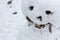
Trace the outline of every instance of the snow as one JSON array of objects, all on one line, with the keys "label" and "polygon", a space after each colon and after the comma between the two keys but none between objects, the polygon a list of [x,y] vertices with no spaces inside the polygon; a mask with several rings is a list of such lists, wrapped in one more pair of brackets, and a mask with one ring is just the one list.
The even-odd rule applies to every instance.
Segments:
[{"label": "snow", "polygon": [[[23,4],[25,4],[25,5],[24,5],[21,7],[22,4],[21,3],[22,3],[22,0],[12,0],[12,4],[8,5],[7,3],[9,0],[0,0],[0,40],[60,40],[60,29],[59,26],[60,26],[60,20],[59,18],[60,16],[59,13],[60,13],[59,9],[60,10],[60,5],[59,4],[60,4],[60,0],[45,0],[45,1],[44,0],[38,0],[38,3],[36,3],[36,0],[33,1],[36,5],[32,4],[32,5],[37,6],[35,7],[36,10],[33,11],[31,12],[30,11],[27,11],[28,9],[26,9],[28,6],[27,5],[31,6],[29,4],[30,4],[29,2],[33,3],[31,1],[33,0],[29,1],[28,0],[24,0]],[[47,17],[45,14],[41,14],[44,18],[43,18],[44,19],[42,23],[46,23],[46,20],[50,22],[53,23],[53,27],[52,27],[52,33],[49,32],[47,27],[43,30],[43,29],[38,29],[34,27],[33,25],[32,26],[28,27],[28,23],[27,23],[27,20],[25,19],[25,15],[28,15],[32,20],[34,19],[34,22],[39,23],[40,22],[35,19],[36,16],[39,16],[40,13],[45,13],[43,11],[45,11],[45,9],[50,8],[49,10],[51,10],[55,12],[55,14],[53,16],[49,17],[49,21]],[[17,14],[13,14],[14,12],[17,12]],[[44,7],[47,4],[48,6]],[[37,13],[38,15],[34,14]],[[26,14],[23,14],[25,12]],[[42,5],[39,4],[41,3]],[[40,9],[40,7],[42,8]],[[30,13],[32,13],[32,15]],[[28,4],[26,5],[26,4]],[[42,7],[42,6],[44,6]],[[46,8],[46,7],[48,7]],[[22,9],[22,8],[24,8]],[[23,9],[25,9],[23,10]],[[22,12],[22,11],[24,11]],[[35,15],[33,16],[33,15]],[[24,3],[25,2],[25,3]],[[28,3],[29,3],[29,4]],[[11,7],[12,6],[12,7]],[[11,8],[10,7],[11,7]],[[40,12],[41,11],[41,12]],[[26,12],[27,12],[27,13]],[[29,14],[28,14],[29,13]],[[33,17],[33,18],[32,17]],[[46,19],[45,19],[46,18]]]},{"label": "snow", "polygon": [[[20,31],[18,35],[19,35],[17,39],[20,40],[60,40],[60,31],[59,33],[60,29],[59,26],[60,28],[60,17],[59,19],[60,15],[59,14],[60,10],[59,12],[60,8],[60,4],[59,6],[60,2],[59,0],[24,0],[26,1],[23,0],[22,3],[22,8],[21,6],[22,13],[26,16],[27,16],[35,23],[41,24],[40,23],[44,24],[48,22],[52,23],[53,24],[52,29],[52,33],[49,32],[47,27],[49,26],[47,26],[43,29],[39,29],[41,30],[34,28],[34,25],[30,26],[29,27],[27,22],[24,26],[23,25],[20,29]],[[53,13],[52,17],[51,15],[47,16],[45,13],[46,10],[49,10],[53,12]],[[34,6],[34,10],[30,11],[28,8],[29,6],[33,5]],[[40,22],[41,21],[36,18],[38,16],[42,16],[43,20],[44,21]]]},{"label": "snow", "polygon": [[[24,17],[23,14],[22,15],[20,8],[21,10],[20,4],[21,6],[21,0],[13,0],[13,3],[10,5],[9,5],[6,3],[10,0],[0,0],[0,40],[16,40],[16,39],[18,32],[19,29],[22,24],[23,26],[26,22]],[[17,12],[17,14],[13,15],[14,12]],[[12,8],[9,7],[12,6]]]}]

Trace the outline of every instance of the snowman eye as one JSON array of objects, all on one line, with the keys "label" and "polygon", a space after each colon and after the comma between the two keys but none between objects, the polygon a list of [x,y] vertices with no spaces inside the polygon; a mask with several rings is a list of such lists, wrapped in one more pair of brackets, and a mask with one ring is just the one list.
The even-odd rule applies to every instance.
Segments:
[{"label": "snowman eye", "polygon": [[34,6],[30,6],[29,9],[30,10],[32,11],[34,8]]},{"label": "snowman eye", "polygon": [[48,15],[52,14],[52,12],[48,10],[44,12]]}]

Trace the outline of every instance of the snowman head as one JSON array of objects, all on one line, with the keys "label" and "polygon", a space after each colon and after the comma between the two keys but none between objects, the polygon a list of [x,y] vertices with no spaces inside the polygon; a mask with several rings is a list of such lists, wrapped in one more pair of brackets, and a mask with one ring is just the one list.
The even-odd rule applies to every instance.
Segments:
[{"label": "snowman head", "polygon": [[[43,24],[52,23],[53,25],[60,25],[58,24],[57,24],[59,22],[57,21],[60,21],[55,19],[57,18],[58,19],[59,15],[60,10],[59,12],[60,8],[60,4],[59,6],[60,1],[58,0],[23,0],[22,3],[21,9],[23,14],[27,17],[32,21],[33,21],[33,23],[39,24]],[[54,23],[56,22],[58,22],[57,23]]]}]

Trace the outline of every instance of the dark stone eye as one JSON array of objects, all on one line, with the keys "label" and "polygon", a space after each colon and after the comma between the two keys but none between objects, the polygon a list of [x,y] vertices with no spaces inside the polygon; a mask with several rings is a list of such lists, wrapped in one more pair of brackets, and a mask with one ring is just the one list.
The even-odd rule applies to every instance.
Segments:
[{"label": "dark stone eye", "polygon": [[17,14],[17,12],[12,13],[15,14]]},{"label": "dark stone eye", "polygon": [[10,4],[12,4],[12,0],[11,0],[7,2],[8,6]]},{"label": "dark stone eye", "polygon": [[52,12],[48,10],[45,12],[47,15],[52,14]]},{"label": "dark stone eye", "polygon": [[33,10],[34,8],[34,6],[30,6],[29,9],[29,10]]}]

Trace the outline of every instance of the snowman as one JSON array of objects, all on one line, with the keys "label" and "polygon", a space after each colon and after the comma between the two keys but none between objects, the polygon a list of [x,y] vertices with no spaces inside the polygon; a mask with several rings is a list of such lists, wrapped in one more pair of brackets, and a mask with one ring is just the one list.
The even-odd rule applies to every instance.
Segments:
[{"label": "snowman", "polygon": [[27,20],[26,24],[21,27],[19,31],[19,33],[18,40],[60,40],[60,17],[59,19],[60,15],[59,16],[60,12],[60,0],[22,0],[22,3],[21,8],[22,12],[24,15],[26,20]]}]

